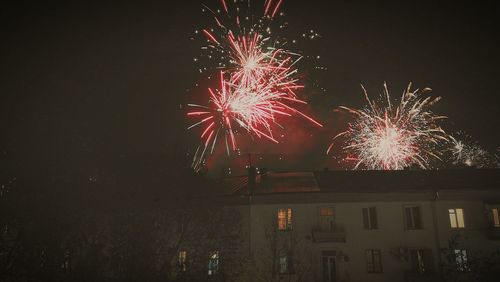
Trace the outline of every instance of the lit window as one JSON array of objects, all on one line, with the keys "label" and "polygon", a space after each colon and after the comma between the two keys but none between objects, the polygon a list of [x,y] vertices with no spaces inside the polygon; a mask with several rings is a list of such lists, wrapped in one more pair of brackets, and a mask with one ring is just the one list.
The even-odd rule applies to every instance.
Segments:
[{"label": "lit window", "polygon": [[179,267],[181,271],[186,271],[187,269],[187,252],[185,251],[180,251],[179,254],[178,261]]},{"label": "lit window", "polygon": [[380,273],[382,272],[382,268],[381,251],[377,249],[369,249],[365,251],[365,253],[367,264],[367,271],[370,273]]},{"label": "lit window", "polygon": [[468,264],[467,253],[468,252],[464,249],[455,249],[454,251],[456,266],[458,271],[466,272],[464,271],[470,271],[470,268]]},{"label": "lit window", "polygon": [[291,230],[292,230],[292,209],[290,208],[280,208],[278,211],[278,229],[282,231]]},{"label": "lit window", "polygon": [[451,228],[463,228],[465,227],[464,218],[464,213],[463,209],[459,208],[455,208],[457,209],[449,209],[449,215]]},{"label": "lit window", "polygon": [[208,275],[213,275],[218,273],[219,271],[219,253],[218,251],[214,251],[210,256],[208,264]]},{"label": "lit window", "polygon": [[421,215],[420,211],[420,207],[416,206],[410,206],[404,208],[405,212],[405,218],[406,228],[409,229],[422,229]]},{"label": "lit window", "polygon": [[320,226],[322,230],[333,230],[334,228],[334,213],[333,208],[321,208],[319,209],[320,221]]},{"label": "lit window", "polygon": [[498,208],[493,208],[492,210],[493,222],[493,226],[496,227],[500,227],[500,221],[499,212]]},{"label": "lit window", "polygon": [[378,228],[377,215],[376,208],[374,207],[370,207],[368,208],[363,208],[362,211],[363,217],[363,221],[364,229],[376,229]]}]

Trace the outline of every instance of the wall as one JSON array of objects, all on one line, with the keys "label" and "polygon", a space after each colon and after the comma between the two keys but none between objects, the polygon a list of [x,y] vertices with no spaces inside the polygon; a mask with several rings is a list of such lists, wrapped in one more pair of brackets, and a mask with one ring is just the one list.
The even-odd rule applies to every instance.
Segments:
[{"label": "wall", "polygon": [[[253,254],[262,267],[269,266],[269,236],[265,236],[275,226],[278,208],[293,208],[293,232],[278,231],[280,244],[295,242],[301,251],[296,251],[294,256],[303,256],[311,268],[307,281],[322,281],[321,251],[337,251],[337,281],[405,281],[405,272],[410,270],[410,264],[398,255],[400,248],[411,248],[426,249],[432,251],[432,264],[434,269],[438,271],[441,258],[442,248],[448,248],[449,239],[455,234],[460,234],[460,243],[466,248],[476,251],[487,251],[500,247],[500,242],[487,239],[484,232],[488,224],[484,211],[484,206],[482,197],[465,193],[450,193],[437,199],[421,193],[403,197],[393,195],[373,194],[366,193],[355,202],[356,196],[347,197],[345,193],[338,198],[333,194],[324,194],[320,196],[303,195],[297,194],[283,196],[280,200],[274,195],[256,197],[251,207],[250,236]],[[346,243],[314,243],[311,239],[311,228],[319,223],[319,207],[334,207],[336,225],[345,229],[346,235]],[[416,205],[420,207],[423,226],[422,230],[406,230],[403,209],[404,205]],[[383,273],[368,273],[365,257],[365,249],[381,249]],[[448,214],[448,208],[465,208],[466,228],[458,231],[451,230]],[[362,207],[377,207],[378,229],[374,230],[363,229]],[[409,201],[410,198],[421,199],[416,201]],[[303,272],[289,278],[294,279]],[[284,280],[288,281],[288,276],[283,276]],[[370,197],[377,201],[369,201]],[[435,211],[436,217],[432,216]]]}]

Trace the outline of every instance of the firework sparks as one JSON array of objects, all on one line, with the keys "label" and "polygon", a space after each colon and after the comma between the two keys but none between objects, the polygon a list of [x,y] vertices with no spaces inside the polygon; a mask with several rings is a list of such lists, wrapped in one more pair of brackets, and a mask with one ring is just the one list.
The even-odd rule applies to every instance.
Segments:
[{"label": "firework sparks", "polygon": [[277,120],[278,116],[282,116],[289,117],[295,114],[301,115],[312,123],[318,126],[322,126],[321,124],[305,114],[286,104],[284,101],[288,101],[305,104],[305,102],[290,95],[289,91],[281,91],[275,89],[275,84],[272,79],[266,81],[269,83],[261,83],[255,84],[250,87],[239,84],[233,84],[231,78],[225,80],[223,71],[220,74],[220,87],[216,90],[209,89],[211,105],[210,107],[194,104],[188,104],[194,110],[187,113],[188,116],[195,116],[201,120],[187,128],[203,127],[200,137],[204,144],[195,154],[194,167],[198,167],[208,151],[207,149],[211,148],[209,152],[213,152],[215,145],[221,133],[225,141],[227,154],[236,149],[235,128],[238,127],[243,129],[250,134],[262,138],[269,140],[275,143],[279,143],[273,136],[273,125],[279,125]]},{"label": "firework sparks", "polygon": [[[188,128],[202,127],[200,136],[202,143],[198,148],[193,159],[193,167],[199,167],[208,153],[212,153],[216,145],[217,140],[225,140],[227,154],[237,149],[235,136],[239,129],[253,136],[266,139],[278,144],[272,130],[276,126],[283,128],[280,124],[279,117],[301,116],[316,126],[322,126],[318,121],[298,110],[295,106],[308,103],[298,98],[297,91],[304,88],[297,77],[298,71],[294,66],[302,59],[301,55],[282,48],[284,41],[275,36],[271,37],[271,29],[269,23],[277,14],[283,1],[265,0],[263,17],[246,28],[240,19],[239,9],[236,9],[236,15],[230,14],[231,8],[226,0],[220,0],[224,13],[216,13],[207,8],[214,16],[216,24],[215,28],[206,28],[201,31],[209,44],[201,49],[209,53],[208,58],[218,60],[217,66],[220,70],[220,84],[217,90],[209,89],[209,106],[189,104],[193,111],[188,112],[188,116],[194,116],[200,119]],[[225,16],[227,21],[221,20]]]},{"label": "firework sparks", "polygon": [[458,165],[463,165],[473,167],[483,168],[490,167],[495,167],[495,161],[493,156],[487,151],[482,148],[478,143],[471,140],[471,137],[462,132],[458,132],[457,137],[450,136],[452,159],[453,164]]},{"label": "firework sparks", "polygon": [[[221,0],[221,5],[224,11],[217,10],[215,11],[205,6],[203,11],[207,11],[212,15],[215,25],[212,27],[202,29],[202,34],[206,40],[207,44],[202,47],[202,55],[212,61],[215,61],[217,67],[227,70],[240,71],[251,71],[257,67],[263,67],[266,61],[271,58],[277,46],[282,46],[286,45],[287,40],[279,35],[279,33],[274,34],[273,30],[277,22],[275,18],[281,6],[282,1],[267,0],[264,6],[263,15],[256,20],[254,15],[242,16],[243,10],[250,10],[244,8],[237,2],[231,3],[227,1]],[[285,25],[283,24],[278,26],[281,30]],[[274,58],[271,60],[278,60],[281,58]],[[247,5],[250,6],[249,0]]]},{"label": "firework sparks", "polygon": [[397,170],[416,165],[424,169],[430,168],[430,159],[440,159],[437,145],[448,140],[448,135],[438,126],[438,121],[445,118],[444,116],[436,116],[428,109],[441,98],[421,98],[421,94],[432,90],[427,87],[421,91],[417,90],[411,91],[411,83],[403,93],[398,105],[392,105],[390,94],[384,82],[384,93],[383,98],[385,103],[379,104],[369,99],[367,92],[363,89],[369,107],[360,110],[344,107],[340,108],[356,116],[354,121],[350,123],[347,130],[335,136],[327,151],[330,152],[336,140],[341,137],[345,139],[342,149],[350,155],[346,160],[351,160],[356,162],[354,169],[361,167],[377,170]]}]

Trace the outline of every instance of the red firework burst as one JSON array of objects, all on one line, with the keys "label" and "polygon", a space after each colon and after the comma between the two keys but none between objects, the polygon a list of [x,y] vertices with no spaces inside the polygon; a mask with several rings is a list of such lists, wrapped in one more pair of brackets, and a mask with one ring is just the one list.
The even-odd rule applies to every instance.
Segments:
[{"label": "red firework burst", "polygon": [[[297,76],[296,63],[301,60],[302,56],[278,47],[277,40],[273,40],[271,36],[265,36],[257,30],[265,30],[270,35],[269,27],[263,28],[263,20],[246,31],[240,25],[239,16],[236,16],[237,35],[223,24],[217,15],[215,19],[219,30],[216,34],[213,29],[203,29],[203,33],[210,44],[205,49],[210,49],[212,53],[217,53],[220,58],[218,65],[225,70],[220,72],[220,84],[217,90],[208,89],[210,106],[188,104],[197,109],[188,113],[188,116],[195,116],[201,119],[188,128],[202,126],[201,135],[202,144],[198,147],[193,162],[193,167],[198,167],[203,161],[207,153],[213,151],[217,141],[221,139],[225,140],[227,153],[237,149],[235,134],[236,128],[240,128],[251,135],[278,143],[273,134],[273,129],[275,125],[281,126],[278,121],[278,117],[300,116],[305,118],[313,124],[322,127],[320,123],[295,108],[294,104],[306,104],[304,100],[299,99],[296,92],[305,86],[301,85]],[[269,19],[274,18],[283,1],[266,0],[264,7],[264,18]],[[229,16],[229,8],[226,2],[222,0],[222,7]]]}]

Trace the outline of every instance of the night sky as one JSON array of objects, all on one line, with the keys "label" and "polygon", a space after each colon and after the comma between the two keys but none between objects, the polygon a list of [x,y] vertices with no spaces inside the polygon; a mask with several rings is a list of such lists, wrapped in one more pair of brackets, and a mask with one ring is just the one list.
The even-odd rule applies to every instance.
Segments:
[{"label": "night sky", "polygon": [[[198,55],[199,44],[190,40],[194,30],[209,23],[210,19],[201,12],[201,2],[215,8],[219,3],[215,1],[138,1],[132,4],[99,2],[19,4],[1,8],[0,145],[2,170],[17,175],[67,175],[85,178],[111,171],[125,171],[139,174],[143,170],[165,171],[180,165],[179,160],[194,142],[194,132],[185,132],[188,124],[180,105],[190,101],[190,95],[203,90],[192,86],[202,79],[192,58]],[[310,128],[307,123],[294,123],[288,130],[291,138],[282,147],[260,141],[243,151],[255,154],[298,154],[298,167],[321,166],[329,139],[346,123],[346,118],[331,111],[339,105],[362,107],[364,103],[360,83],[374,96],[381,91],[383,82],[387,81],[392,92],[399,95],[411,80],[417,88],[431,87],[434,95],[444,97],[434,110],[449,117],[444,126],[450,133],[463,129],[492,153],[499,144],[499,76],[500,54],[497,43],[499,3],[489,2],[462,4],[455,1],[382,1],[302,1],[286,0],[283,8],[290,26],[299,30],[312,28],[321,34],[322,38],[301,51],[321,54],[321,63],[329,69],[315,77],[327,91],[309,90],[311,105],[310,113],[325,122],[325,129]],[[279,169],[280,162],[270,164]]]}]

